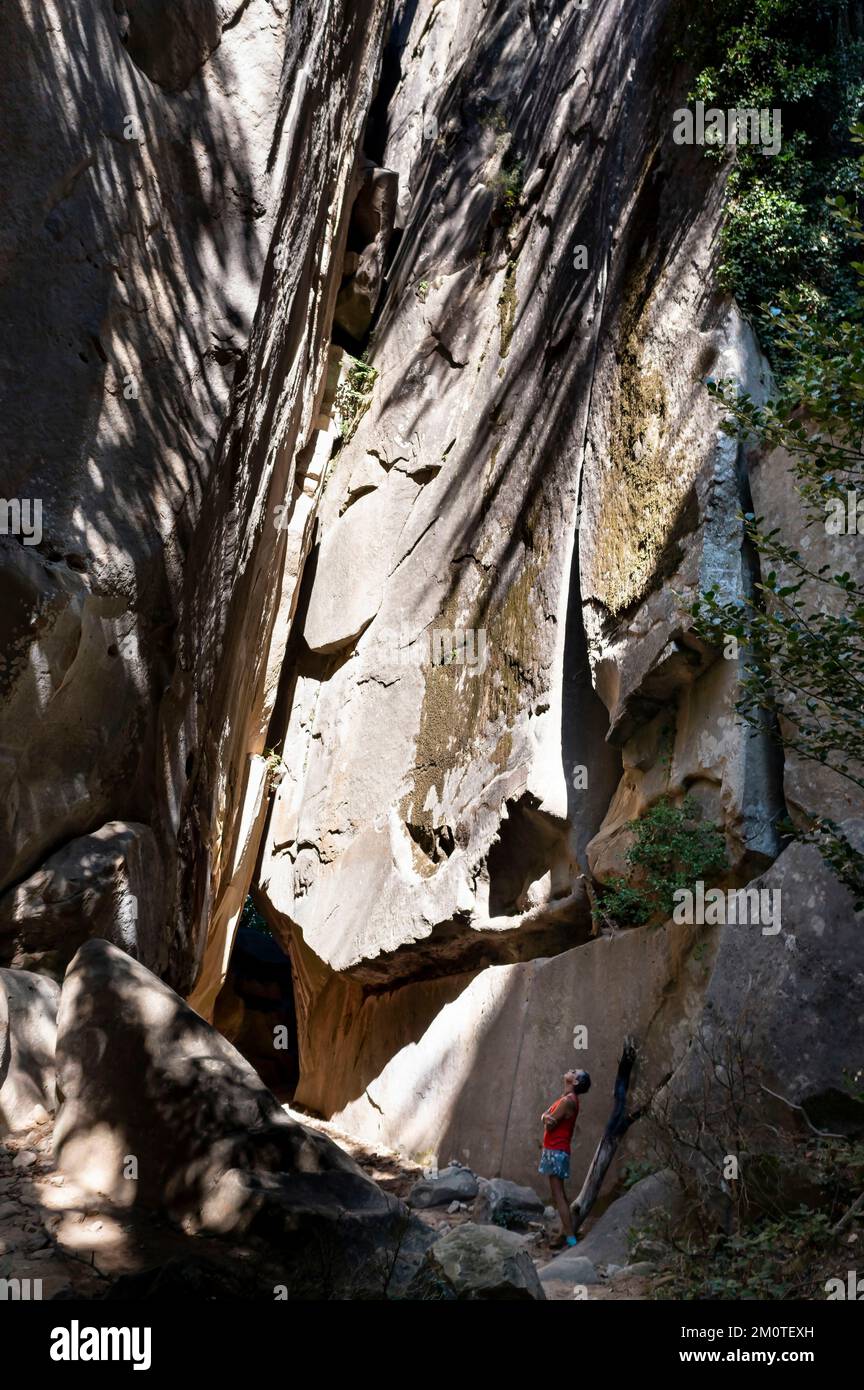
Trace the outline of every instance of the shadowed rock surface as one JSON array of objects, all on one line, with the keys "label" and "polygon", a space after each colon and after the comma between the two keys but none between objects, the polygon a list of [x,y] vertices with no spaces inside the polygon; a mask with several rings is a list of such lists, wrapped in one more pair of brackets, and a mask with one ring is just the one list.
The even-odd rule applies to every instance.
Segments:
[{"label": "shadowed rock surface", "polygon": [[[57,1159],[84,1189],[226,1238],[266,1231],[293,1256],[285,1287],[351,1290],[350,1247],[367,1295],[382,1248],[404,1250],[394,1288],[412,1277],[427,1236],[334,1145],[290,1118],[210,1019],[262,1058],[276,1031],[225,979],[248,894],[275,940],[272,981],[259,961],[258,998],[276,1002],[288,1066],[266,1071],[298,1107],[423,1166],[453,1159],[486,1178],[536,1186],[540,1114],[568,1065],[587,1063],[594,1079],[574,1139],[573,1175],[585,1171],[601,1134],[624,1035],[640,1039],[640,1087],[686,1098],[705,1080],[699,1037],[729,1036],[750,1008],[753,1045],[788,1111],[847,1134],[861,1123],[847,1078],[860,1064],[862,935],[852,899],[817,853],[780,835],[786,814],[800,832],[818,813],[855,823],[860,790],[739,721],[742,664],[695,634],[691,605],[710,586],[722,602],[754,592],[762,577],[739,515],[751,506],[793,536],[803,523],[786,456],[725,435],[704,380],[728,377],[760,402],[773,385],[755,333],[718,281],[727,163],[671,138],[694,75],[679,61],[674,1],[445,0],[6,0],[0,21],[2,231],[0,263],[3,495],[40,506],[33,535],[0,533],[0,963],[14,968],[0,1000],[29,996],[27,1015],[0,1014],[0,1113],[50,1101],[50,977],[61,978]],[[688,796],[726,844],[729,886],[783,891],[783,930],[668,922],[616,931],[591,916],[596,892],[627,870],[634,818]],[[454,1231],[446,1297],[536,1297],[517,1246]],[[809,555],[862,581],[861,552],[819,535]],[[209,1286],[192,1262],[140,1286],[146,1297]]]},{"label": "shadowed rock surface", "polygon": [[317,1286],[313,1255],[324,1245],[337,1282],[348,1276],[350,1263],[359,1282],[363,1260],[371,1258],[410,1221],[401,1204],[383,1194],[345,1153],[325,1137],[290,1120],[248,1064],[227,1041],[150,972],[106,941],[92,940],[79,950],[64,980],[58,1024],[57,1063],[61,1103],[54,1135],[54,1155],[59,1171],[83,1190],[104,1195],[121,1208],[136,1204],[157,1209],[183,1223],[184,1229],[225,1235],[265,1230],[271,1243],[291,1258],[290,1284],[307,1279],[310,1295]]},{"label": "shadowed rock surface", "polygon": [[152,832],[144,825],[110,822],[92,834],[70,842],[46,861],[42,868],[0,898],[0,958],[17,968],[36,968],[59,979],[81,942],[89,936],[104,937],[152,968],[160,959],[164,931],[158,848]]},{"label": "shadowed rock surface", "polygon": [[630,1258],[631,1234],[657,1213],[674,1222],[682,1213],[681,1194],[671,1173],[662,1172],[644,1177],[610,1205],[592,1226],[587,1236],[574,1247],[564,1250],[540,1271],[540,1283],[551,1291],[556,1286],[570,1286],[597,1282],[587,1277],[588,1269],[579,1262],[588,1261],[593,1267],[615,1265],[626,1268]]},{"label": "shadowed rock surface", "polygon": [[409,1296],[448,1301],[517,1301],[544,1300],[545,1296],[533,1264],[521,1237],[514,1233],[494,1227],[466,1224],[444,1236],[431,1247],[409,1291]]},{"label": "shadowed rock surface", "polygon": [[54,982],[27,971],[0,969],[0,1134],[26,1129],[42,1117],[46,1118],[55,1109],[55,1043],[60,990]]}]

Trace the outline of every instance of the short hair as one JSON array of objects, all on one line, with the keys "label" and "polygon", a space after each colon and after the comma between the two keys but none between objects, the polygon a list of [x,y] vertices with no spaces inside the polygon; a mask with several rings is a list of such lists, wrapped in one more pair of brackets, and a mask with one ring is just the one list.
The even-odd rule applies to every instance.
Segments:
[{"label": "short hair", "polygon": [[584,1094],[591,1088],[591,1079],[589,1074],[584,1070],[580,1072],[578,1081],[574,1088],[579,1094]]}]

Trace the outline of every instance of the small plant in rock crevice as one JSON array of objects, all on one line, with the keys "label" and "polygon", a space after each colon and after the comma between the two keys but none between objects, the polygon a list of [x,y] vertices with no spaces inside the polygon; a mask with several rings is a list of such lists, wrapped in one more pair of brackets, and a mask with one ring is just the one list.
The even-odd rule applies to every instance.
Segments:
[{"label": "small plant in rock crevice", "polygon": [[272,791],[277,789],[286,771],[286,766],[282,757],[275,749],[265,749],[266,772],[268,789]]},{"label": "small plant in rock crevice", "polygon": [[369,407],[375,382],[378,375],[377,370],[370,364],[362,360],[348,357],[349,365],[338,386],[334,402],[334,412],[338,420],[342,441],[346,442],[351,439],[363,415]]},{"label": "small plant in rock crevice", "polygon": [[505,162],[500,170],[494,182],[499,204],[507,221],[512,221],[518,209],[524,183],[524,173],[523,162],[519,159]]},{"label": "small plant in rock crevice", "polygon": [[624,1190],[628,1191],[639,1182],[657,1172],[657,1164],[650,1160],[633,1160],[623,1165],[621,1181]]}]

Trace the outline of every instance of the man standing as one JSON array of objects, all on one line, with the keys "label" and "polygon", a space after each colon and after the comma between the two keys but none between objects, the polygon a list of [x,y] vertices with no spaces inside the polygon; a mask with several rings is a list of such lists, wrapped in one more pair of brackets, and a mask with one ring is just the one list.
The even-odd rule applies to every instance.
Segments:
[{"label": "man standing", "polygon": [[564,1075],[565,1093],[540,1116],[544,1127],[543,1147],[538,1172],[548,1176],[552,1200],[559,1214],[567,1246],[574,1246],[577,1242],[573,1228],[569,1205],[564,1185],[570,1174],[570,1151],[573,1133],[580,1106],[579,1095],[587,1092],[591,1084],[590,1077],[585,1070],[569,1070]]}]

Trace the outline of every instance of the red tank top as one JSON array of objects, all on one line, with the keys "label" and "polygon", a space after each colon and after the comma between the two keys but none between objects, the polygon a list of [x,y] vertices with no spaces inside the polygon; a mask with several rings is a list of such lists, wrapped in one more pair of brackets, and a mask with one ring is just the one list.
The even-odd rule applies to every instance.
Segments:
[{"label": "red tank top", "polygon": [[572,1137],[579,1109],[579,1100],[571,1093],[561,1097],[549,1107],[549,1113],[554,1115],[560,1106],[567,1100],[573,1100],[576,1108],[571,1115],[565,1117],[553,1128],[544,1130],[543,1148],[569,1152],[571,1147]]}]

